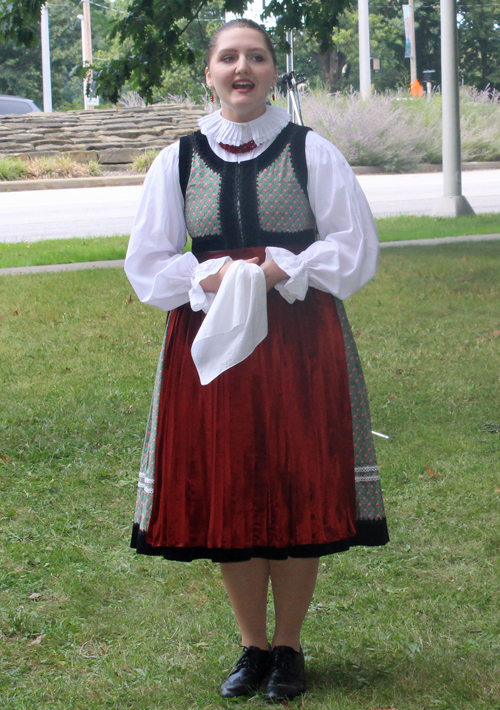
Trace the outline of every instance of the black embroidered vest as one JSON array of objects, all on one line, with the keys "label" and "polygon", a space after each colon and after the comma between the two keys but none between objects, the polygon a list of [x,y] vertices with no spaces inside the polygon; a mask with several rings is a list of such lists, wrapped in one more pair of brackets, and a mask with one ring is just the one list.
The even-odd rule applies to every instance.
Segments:
[{"label": "black embroidered vest", "polygon": [[185,213],[187,228],[192,240],[192,249],[195,256],[210,251],[220,251],[259,246],[309,245],[315,241],[315,221],[307,195],[307,167],[305,153],[306,134],[310,129],[289,123],[266,150],[258,157],[241,163],[224,161],[211,150],[207,139],[200,131],[180,139],[179,171],[181,187],[185,202]]}]

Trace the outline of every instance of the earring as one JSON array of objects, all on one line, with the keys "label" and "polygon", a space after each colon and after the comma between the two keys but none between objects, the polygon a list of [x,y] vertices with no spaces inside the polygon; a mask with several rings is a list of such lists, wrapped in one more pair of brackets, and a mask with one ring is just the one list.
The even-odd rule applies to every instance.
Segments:
[{"label": "earring", "polygon": [[272,97],[272,101],[275,101],[276,100],[274,91],[273,89]]},{"label": "earring", "polygon": [[212,92],[211,97],[211,99],[210,99],[213,104],[214,101],[214,96]]}]

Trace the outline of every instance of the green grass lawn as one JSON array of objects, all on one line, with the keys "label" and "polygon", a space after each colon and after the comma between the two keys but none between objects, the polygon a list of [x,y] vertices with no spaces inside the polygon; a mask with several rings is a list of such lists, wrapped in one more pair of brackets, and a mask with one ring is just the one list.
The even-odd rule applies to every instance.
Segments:
[{"label": "green grass lawn", "polygon": [[58,264],[95,261],[123,259],[126,252],[129,235],[112,237],[57,239],[28,243],[24,242],[14,243],[0,243],[0,268],[23,266],[32,266],[50,264]]},{"label": "green grass lawn", "polygon": [[[0,243],[0,267],[10,267],[120,259],[125,257],[128,240],[128,236],[115,237],[60,239],[29,243]],[[427,217],[402,216],[377,219],[380,241],[396,241],[477,234],[500,233],[500,213],[494,213],[448,219]]]},{"label": "green grass lawn", "polygon": [[[236,706],[219,698],[217,689],[238,654],[238,634],[215,565],[204,561],[185,564],[138,556],[128,547],[140,453],[165,315],[136,301],[121,270],[94,271],[7,277],[0,279],[0,502],[0,694],[4,710],[195,710],[221,710]],[[499,376],[500,326],[499,295],[500,243],[487,243],[384,250],[377,278],[346,302],[371,391],[373,427],[395,437],[390,441],[376,440],[392,541],[386,548],[361,548],[322,559],[318,588],[303,633],[308,673],[308,694],[289,706],[317,710],[434,710],[497,710],[500,706],[500,533],[498,525],[500,498],[500,381]],[[260,695],[241,707],[267,707]]]}]

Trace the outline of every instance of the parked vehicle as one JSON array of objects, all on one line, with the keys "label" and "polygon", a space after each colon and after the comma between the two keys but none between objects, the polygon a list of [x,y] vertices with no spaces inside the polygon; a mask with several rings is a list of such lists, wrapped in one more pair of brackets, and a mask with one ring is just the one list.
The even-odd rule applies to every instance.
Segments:
[{"label": "parked vehicle", "polygon": [[32,100],[20,97],[8,95],[0,95],[0,115],[15,114],[22,114],[40,112],[40,110]]}]

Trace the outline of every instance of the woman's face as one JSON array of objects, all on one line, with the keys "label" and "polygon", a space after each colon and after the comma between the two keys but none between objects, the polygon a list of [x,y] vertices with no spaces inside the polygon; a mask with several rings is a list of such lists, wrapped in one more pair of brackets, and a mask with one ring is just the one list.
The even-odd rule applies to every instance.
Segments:
[{"label": "woman's face", "polygon": [[269,89],[276,83],[277,70],[261,33],[250,28],[236,27],[221,32],[206,71],[207,85],[216,91],[221,103],[223,117],[234,122],[245,122],[250,121],[264,114]]}]

